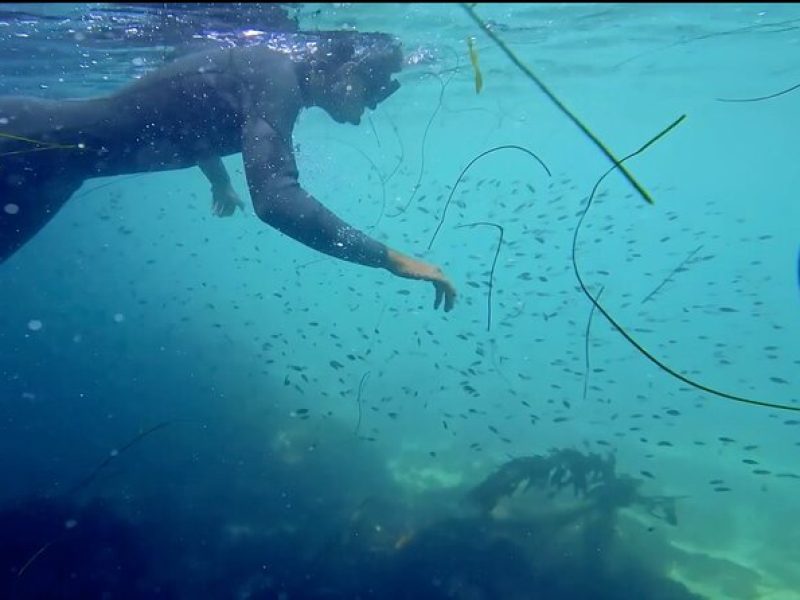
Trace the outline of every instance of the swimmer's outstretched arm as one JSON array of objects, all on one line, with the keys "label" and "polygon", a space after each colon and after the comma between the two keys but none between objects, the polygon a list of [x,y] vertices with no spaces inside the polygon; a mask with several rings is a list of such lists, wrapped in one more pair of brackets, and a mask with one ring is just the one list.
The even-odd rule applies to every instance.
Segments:
[{"label": "swimmer's outstretched arm", "polygon": [[213,157],[199,161],[198,165],[211,184],[212,186],[212,213],[216,216],[224,217],[232,215],[235,211],[237,207],[244,211],[244,204],[239,197],[232,186],[229,175],[220,157]]},{"label": "swimmer's outstretched arm", "polygon": [[276,229],[309,247],[333,257],[367,266],[383,268],[400,277],[430,281],[434,284],[436,292],[434,308],[438,308],[444,299],[444,311],[450,311],[454,305],[456,290],[439,268],[400,253],[371,238],[343,221],[299,186],[296,164],[291,148],[291,141],[283,138],[261,117],[250,117],[244,126],[242,148],[245,171],[255,211],[259,218]]}]

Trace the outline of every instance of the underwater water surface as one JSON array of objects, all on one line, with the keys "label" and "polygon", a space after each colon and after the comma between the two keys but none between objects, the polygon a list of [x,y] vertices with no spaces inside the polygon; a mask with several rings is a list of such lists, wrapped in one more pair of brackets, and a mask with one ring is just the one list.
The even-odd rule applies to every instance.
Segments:
[{"label": "underwater water surface", "polygon": [[[198,168],[89,180],[34,238],[0,266],[0,598],[384,598],[531,599],[608,598],[787,600],[800,598],[800,528],[795,526],[800,480],[800,346],[798,149],[800,78],[800,6],[793,4],[456,4],[201,5],[7,4],[0,15],[0,94],[62,99],[103,95],[169,61],[174,52],[197,45],[258,43],[269,30],[350,30],[387,32],[402,39],[406,59],[399,91],[354,126],[336,123],[317,107],[301,113],[293,137],[301,184],[335,213],[388,245],[441,266],[459,291],[452,312],[435,311],[433,286],[323,256],[264,225],[251,209],[240,154],[223,158],[247,209],[225,219],[212,215],[209,187]],[[469,15],[470,9],[619,160],[636,151],[683,114],[686,119],[624,165],[653,199],[649,204],[617,169],[595,184],[614,164]],[[572,258],[585,285],[607,314],[597,310],[578,284]]]}]

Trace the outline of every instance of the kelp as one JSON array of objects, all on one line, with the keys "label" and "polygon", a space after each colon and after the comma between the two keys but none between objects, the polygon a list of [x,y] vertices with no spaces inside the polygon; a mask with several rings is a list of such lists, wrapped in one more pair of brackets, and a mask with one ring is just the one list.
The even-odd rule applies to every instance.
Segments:
[{"label": "kelp", "polygon": [[[581,275],[577,265],[576,254],[577,241],[582,224],[594,200],[597,190],[604,179],[618,167],[614,165],[603,174],[594,185],[586,205],[581,214],[573,234],[571,258],[574,273],[581,289],[584,294],[618,332],[644,356],[664,372],[698,390],[720,397],[746,404],[771,408],[800,412],[800,406],[796,406],[753,399],[719,390],[693,380],[671,368],[653,355],[629,334],[610,314],[589,291]],[[623,158],[623,162],[641,153],[672,130],[686,118],[684,114],[637,150]]]},{"label": "kelp", "polygon": [[476,95],[481,92],[483,85],[483,77],[480,69],[477,49],[474,44],[474,38],[470,35],[467,39],[468,52],[474,75]]},{"label": "kelp", "polygon": [[363,388],[365,381],[370,374],[370,371],[368,371],[363,374],[359,384],[356,401],[357,406],[358,410],[358,417],[355,429],[353,434],[358,435],[360,428],[362,420],[362,394]]},{"label": "kelp", "polygon": [[[585,366],[583,390],[582,398],[585,402],[587,396],[590,371],[590,338],[591,328],[596,307],[596,305],[592,304],[587,321],[585,332],[584,341],[585,351],[584,355],[585,359]],[[601,287],[597,295],[598,301],[604,290],[605,289]]]},{"label": "kelp", "polygon": [[445,91],[457,71],[453,71],[447,81],[443,82],[441,78],[433,72],[428,74],[434,76],[439,80],[441,87],[436,107],[429,118],[424,131],[420,151],[420,165],[417,179],[413,187],[410,195],[404,206],[396,213],[386,217],[395,218],[401,216],[407,211],[414,199],[420,187],[424,173],[426,156],[425,150],[428,134],[435,118],[441,109]]},{"label": "kelp", "polygon": [[33,145],[37,147],[5,152],[0,154],[0,158],[10,156],[30,153],[49,150],[68,149],[84,150],[87,149],[84,143],[70,144],[62,144],[37,140],[22,136],[0,132],[0,138],[23,142]]},{"label": "kelp", "polygon": [[[128,451],[150,435],[173,424],[173,421],[166,421],[157,424],[145,430],[141,431],[118,449],[114,449],[87,474],[60,496],[60,502],[71,502],[73,498],[90,485],[105,468],[113,461]],[[30,568],[33,563],[52,546],[61,540],[69,531],[71,527],[65,527],[58,535],[50,539],[36,550],[26,561],[16,573],[16,578],[21,578]],[[42,502],[53,502],[50,500],[42,500]]]},{"label": "kelp", "polygon": [[677,266],[664,278],[660,284],[655,287],[652,291],[645,296],[641,302],[643,304],[652,298],[657,293],[668,283],[672,280],[672,278],[686,266],[702,248],[704,246],[700,245],[694,250]]},{"label": "kelp", "polygon": [[763,96],[746,98],[716,98],[714,99],[720,102],[733,103],[745,103],[762,101],[772,99],[789,93],[800,88],[800,83],[798,83],[780,91]]},{"label": "kelp", "polygon": [[497,261],[503,241],[504,234],[504,230],[502,226],[496,223],[488,222],[476,222],[457,226],[457,228],[472,227],[481,225],[493,227],[497,228],[499,231],[499,237],[495,253],[490,272],[488,284],[487,309],[487,331],[490,331],[491,327],[492,305],[491,301],[493,288],[494,274]]},{"label": "kelp", "polygon": [[508,144],[494,147],[482,152],[471,160],[462,170],[456,180],[445,203],[441,216],[428,245],[427,249],[430,250],[440,230],[444,223],[449,206],[456,191],[460,183],[472,166],[478,161],[484,157],[498,151],[510,149],[522,152],[530,156],[538,162],[549,176],[551,176],[551,172],[545,163],[532,151],[527,148],[518,145]]},{"label": "kelp", "polygon": [[[571,257],[573,270],[582,292],[621,335],[639,352],[664,372],[698,390],[723,398],[750,405],[800,412],[800,406],[757,400],[719,390],[693,380],[671,368],[648,351],[621,326],[599,302],[598,298],[591,294],[584,282],[577,265],[576,254],[576,246],[580,229],[595,197],[596,191],[604,179],[615,170],[619,170],[644,200],[652,204],[653,200],[625,167],[623,163],[641,153],[670,132],[686,118],[684,114],[634,152],[618,160],[609,149],[565,105],[508,47],[492,28],[475,13],[473,4],[461,3],[462,8],[497,45],[516,66],[595,144],[613,164],[595,183],[586,205],[581,213],[573,235]],[[428,249],[439,230],[437,227]]]},{"label": "kelp", "polygon": [[583,132],[606,157],[619,167],[620,171],[644,200],[651,204],[655,203],[649,193],[644,189],[627,169],[623,167],[611,151],[556,95],[523,63],[515,55],[489,25],[478,16],[473,9],[473,5],[462,3],[461,5],[467,13],[521,71],[544,92],[547,97]]},{"label": "kelp", "polygon": [[594,453],[583,454],[576,449],[554,449],[549,454],[513,458],[501,466],[468,492],[466,499],[485,513],[491,513],[502,500],[535,488],[548,492],[548,497],[552,500],[565,489],[572,488],[573,498],[582,500],[585,504],[576,511],[576,515],[597,510],[609,513],[625,507],[637,505],[643,508],[647,513],[672,525],[677,526],[676,500],[680,497],[666,496],[645,496],[638,491],[642,480],[616,473],[616,462],[613,455],[602,456]]}]

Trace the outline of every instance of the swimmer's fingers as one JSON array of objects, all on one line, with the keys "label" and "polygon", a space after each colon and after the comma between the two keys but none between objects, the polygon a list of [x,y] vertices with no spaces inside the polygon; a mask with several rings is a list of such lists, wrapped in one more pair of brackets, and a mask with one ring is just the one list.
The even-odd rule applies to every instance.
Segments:
[{"label": "swimmer's fingers", "polygon": [[433,282],[435,287],[436,295],[434,309],[438,309],[444,299],[444,312],[450,312],[454,306],[456,295],[456,291],[453,285],[446,278],[442,277],[442,279]]},{"label": "swimmer's fingers", "polygon": [[455,288],[439,267],[401,254],[390,249],[388,251],[389,269],[394,275],[405,278],[429,281],[434,284],[436,295],[434,309],[438,309],[444,300],[444,309],[447,313],[453,308],[456,296]]},{"label": "swimmer's fingers", "polygon": [[444,312],[450,312],[454,306],[457,293],[454,286],[439,268],[431,265],[427,268],[422,270],[418,273],[417,278],[430,281],[434,284],[435,294],[434,310],[438,309],[444,302]]},{"label": "swimmer's fingers", "polygon": [[234,213],[236,209],[236,204],[226,203],[220,207],[219,212],[219,217],[226,217],[230,216]]},{"label": "swimmer's fingers", "polygon": [[232,201],[234,206],[233,207],[232,212],[235,212],[236,208],[239,208],[243,212],[245,212],[245,204],[234,190]]},{"label": "swimmer's fingers", "polygon": [[435,291],[436,294],[434,306],[434,310],[437,310],[441,304],[442,300],[444,297],[444,291],[443,286],[437,283],[434,283]]},{"label": "swimmer's fingers", "polygon": [[230,186],[220,189],[214,189],[213,194],[212,213],[214,216],[223,217],[231,216],[235,212],[237,207],[244,211],[245,207],[235,190]]},{"label": "swimmer's fingers", "polygon": [[223,217],[230,216],[233,212],[235,208],[230,207],[229,205],[217,202],[212,203],[212,215],[219,217]]}]

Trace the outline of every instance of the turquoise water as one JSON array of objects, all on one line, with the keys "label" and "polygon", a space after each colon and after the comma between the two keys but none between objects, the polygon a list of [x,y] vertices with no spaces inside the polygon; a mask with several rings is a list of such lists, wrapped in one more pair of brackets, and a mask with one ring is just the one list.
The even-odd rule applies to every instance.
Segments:
[{"label": "turquoise water", "polygon": [[[433,287],[319,255],[260,223],[251,208],[225,219],[212,216],[209,186],[197,169],[88,181],[44,230],[0,267],[0,439],[2,551],[5,595],[51,598],[60,585],[67,597],[270,598],[629,598],[690,598],[792,599],[800,597],[800,534],[795,526],[800,422],[797,412],[742,404],[695,389],[656,367],[595,311],[586,343],[591,304],[578,287],[570,260],[573,233],[593,185],[612,164],[456,5],[339,5],[291,8],[301,28],[379,30],[400,36],[408,55],[422,58],[399,75],[403,87],[358,126],[338,125],[318,108],[302,113],[294,135],[301,184],[333,211],[392,247],[441,266],[460,292],[453,312],[433,311]],[[649,206],[618,172],[604,179],[580,232],[575,255],[582,277],[607,310],[652,356],[694,381],[730,394],[800,409],[797,265],[800,172],[796,167],[799,90],[758,102],[721,102],[769,95],[797,84],[800,10],[797,5],[478,5],[475,10],[520,58],[619,158],[633,152],[684,113],[686,121],[626,165],[656,202]],[[1,93],[61,98],[100,95],[158,65],[177,41],[140,40],[128,24],[104,41],[92,36],[104,7],[8,5],[35,16],[4,15],[0,41],[11,66],[0,76]],[[533,489],[503,496],[489,514],[476,515],[468,492],[510,460],[569,449],[615,457],[616,474],[638,478],[640,497],[676,497],[677,525],[631,501],[600,513],[591,498]],[[509,144],[527,147],[547,163],[551,176],[521,151],[498,151],[476,162],[461,182],[433,247],[426,250],[460,171],[482,151]],[[492,324],[487,332],[487,284],[498,237],[494,227],[457,227],[474,222],[494,222],[505,228],[492,283]],[[248,200],[240,154],[224,158],[238,193]],[[465,39],[473,35],[484,83],[478,95]]]}]

